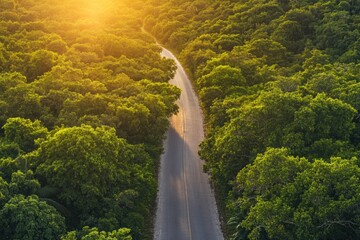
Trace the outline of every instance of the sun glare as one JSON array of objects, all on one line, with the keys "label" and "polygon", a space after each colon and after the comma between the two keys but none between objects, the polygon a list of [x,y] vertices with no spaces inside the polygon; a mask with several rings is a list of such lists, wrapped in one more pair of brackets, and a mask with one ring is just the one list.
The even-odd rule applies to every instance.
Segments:
[{"label": "sun glare", "polygon": [[86,10],[88,17],[93,20],[101,22],[114,8],[114,0],[88,0],[90,1],[85,1],[87,2],[87,6],[83,6]]}]

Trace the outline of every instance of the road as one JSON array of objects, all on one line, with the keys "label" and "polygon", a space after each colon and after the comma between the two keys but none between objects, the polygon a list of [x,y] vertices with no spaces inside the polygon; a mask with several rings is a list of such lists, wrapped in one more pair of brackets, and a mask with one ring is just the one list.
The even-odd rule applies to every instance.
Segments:
[{"label": "road", "polygon": [[179,108],[179,113],[171,118],[171,125],[168,131],[166,140],[164,144],[165,151],[161,158],[161,164],[159,178],[159,183],[158,202],[155,227],[155,240],[223,240],[214,196],[209,183],[209,176],[203,172],[203,162],[198,155],[198,146],[204,137],[203,122],[202,115],[196,95],[188,78],[183,68],[179,62],[170,51],[163,49],[162,56],[175,60],[178,68],[175,77],[169,82],[183,90],[178,102]]}]

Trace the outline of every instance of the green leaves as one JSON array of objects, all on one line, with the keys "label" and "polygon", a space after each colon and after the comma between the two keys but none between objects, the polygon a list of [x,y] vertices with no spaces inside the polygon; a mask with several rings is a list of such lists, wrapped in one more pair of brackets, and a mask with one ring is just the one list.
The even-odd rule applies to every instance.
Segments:
[{"label": "green leaves", "polygon": [[[321,171],[348,162],[354,163],[352,157],[359,157],[360,125],[357,115],[359,108],[359,33],[357,1],[213,1],[206,3],[202,0],[188,1],[154,1],[155,10],[148,8],[152,15],[146,19],[145,26],[159,39],[180,53],[181,59],[195,81],[206,119],[207,136],[200,148],[200,155],[206,161],[205,170],[209,172],[222,200],[227,203],[226,218],[231,218],[231,227],[234,239],[359,239],[358,213],[348,213],[348,209],[354,209],[357,205],[353,202],[342,201],[335,193],[333,186],[341,182],[348,183],[350,176],[335,181],[335,170]],[[356,176],[351,167],[347,166],[349,172]],[[358,192],[359,187],[348,187]],[[335,161],[341,156],[341,164]],[[235,189],[230,190],[235,180]]]},{"label": "green leaves", "polygon": [[[140,31],[143,15],[140,10],[146,3],[139,1],[108,1],[100,3],[108,6],[96,14],[87,1],[67,1],[56,2],[41,0],[36,3],[32,1],[1,1],[0,8],[0,124],[2,128],[0,139],[0,210],[13,197],[18,194],[28,195],[37,194],[66,216],[66,225],[71,229],[81,228],[87,225],[95,228],[83,233],[84,239],[130,239],[129,230],[116,230],[122,227],[130,227],[135,238],[150,238],[150,226],[145,224],[151,218],[153,203],[156,196],[156,160],[161,155],[163,138],[169,123],[168,118],[179,109],[175,103],[181,91],[167,83],[174,76],[176,68],[174,61],[162,58],[160,54],[161,48],[147,35]],[[27,239],[11,236],[11,232],[0,234],[4,239]],[[40,223],[31,221],[31,227],[43,227]],[[59,232],[50,239],[59,239]],[[18,223],[9,223],[13,229]],[[48,239],[39,235],[38,239]]]},{"label": "green leaves", "polygon": [[201,88],[213,86],[218,86],[222,88],[224,90],[228,89],[233,86],[243,86],[245,83],[245,79],[240,70],[236,68],[233,68],[229,66],[218,66],[212,70],[209,74],[205,75],[200,79],[197,82],[199,86]]},{"label": "green leaves", "polygon": [[263,236],[267,236],[272,239],[326,239],[332,237],[336,239],[345,236],[349,239],[356,239],[359,235],[359,212],[358,208],[359,194],[360,169],[355,160],[350,160],[338,158],[333,158],[330,163],[319,159],[312,163],[308,162],[305,158],[296,158],[288,155],[287,149],[268,149],[264,155],[258,155],[254,162],[239,172],[235,182],[235,195],[242,213],[241,226],[249,232],[248,239],[259,239]]},{"label": "green leaves", "polygon": [[40,138],[45,138],[48,133],[47,129],[41,125],[40,121],[37,120],[33,122],[29,119],[17,118],[9,118],[6,123],[3,127],[5,134],[5,139],[9,142],[15,143],[19,146],[22,151],[26,152],[30,152],[34,150],[36,145],[36,140]]},{"label": "green leaves", "polygon": [[37,77],[42,75],[47,72],[51,70],[51,68],[55,65],[58,55],[53,52],[45,50],[39,50],[32,53],[29,62],[28,70],[26,75],[29,81],[30,82],[34,81]]},{"label": "green leaves", "polygon": [[126,146],[125,141],[117,138],[114,131],[106,128],[100,128],[94,129],[89,126],[78,127],[63,129],[57,132],[40,146],[39,152],[37,172],[45,176],[49,184],[62,189],[61,197],[68,202],[72,201],[75,206],[82,208],[86,206],[90,208],[96,207],[96,203],[92,206],[81,203],[85,196],[95,198],[103,195],[110,186],[114,186],[124,176],[121,176],[121,162],[126,160],[128,156],[126,152]]},{"label": "green leaves", "polygon": [[11,177],[11,181],[9,184],[9,192],[12,196],[17,194],[21,194],[27,196],[34,194],[40,189],[40,185],[39,181],[34,178],[33,173],[31,170],[29,170],[25,172],[18,171],[12,173]]},{"label": "green leaves", "polygon": [[116,230],[110,232],[100,231],[96,228],[94,228],[84,227],[81,231],[77,232],[73,231],[68,233],[64,236],[61,237],[61,240],[113,240],[131,240],[132,238],[130,235],[130,229],[123,228]]},{"label": "green leaves", "polygon": [[[119,225],[132,227],[136,235],[143,228],[143,216],[148,213],[148,209],[156,192],[155,178],[152,172],[153,166],[152,160],[144,150],[143,146],[128,144],[125,139],[118,138],[114,129],[107,127],[99,127],[95,128],[83,124],[81,127],[63,128],[53,132],[40,146],[31,159],[32,165],[36,170],[36,175],[45,180],[43,184],[60,190],[53,195],[66,207],[77,213],[83,225],[96,225],[105,230],[112,230]],[[132,222],[133,215],[139,215],[142,221]]]},{"label": "green leaves", "polygon": [[49,240],[56,239],[65,232],[64,218],[57,213],[55,209],[44,202],[39,201],[38,197],[34,196],[25,197],[21,195],[17,195],[9,200],[0,211],[0,215],[1,223],[0,232],[4,239],[47,239]]}]

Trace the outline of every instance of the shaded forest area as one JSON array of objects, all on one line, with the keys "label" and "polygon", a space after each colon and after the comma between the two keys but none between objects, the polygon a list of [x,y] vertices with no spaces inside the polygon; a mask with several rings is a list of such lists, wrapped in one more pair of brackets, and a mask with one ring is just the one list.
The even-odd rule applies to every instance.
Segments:
[{"label": "shaded forest area", "polygon": [[207,137],[201,145],[200,154],[206,162],[206,169],[211,175],[227,225],[225,230],[230,239],[327,239],[360,239],[360,122],[359,118],[360,102],[360,2],[356,0],[308,0],[304,1],[288,0],[152,0],[143,25],[161,42],[177,52],[193,81],[201,100],[206,120]]},{"label": "shaded forest area", "polygon": [[138,10],[142,5],[142,1],[107,1],[0,0],[0,201],[0,239],[61,239],[65,240],[88,239],[151,239],[151,228],[156,191],[156,174],[164,134],[168,126],[168,117],[178,111],[174,101],[180,96],[180,90],[168,84],[175,71],[175,62],[160,57],[161,48],[153,43],[153,39],[141,33],[142,17]]}]

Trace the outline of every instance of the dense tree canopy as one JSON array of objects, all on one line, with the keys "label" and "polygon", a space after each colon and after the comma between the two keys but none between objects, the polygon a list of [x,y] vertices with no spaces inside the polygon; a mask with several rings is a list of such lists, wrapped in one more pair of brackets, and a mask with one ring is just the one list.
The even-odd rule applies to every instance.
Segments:
[{"label": "dense tree canopy", "polygon": [[262,155],[258,155],[254,162],[240,171],[235,180],[234,197],[239,196],[232,205],[239,214],[236,219],[241,222],[235,235],[240,235],[242,230],[248,232],[249,239],[260,239],[264,238],[277,239],[357,239],[359,232],[357,227],[360,223],[359,218],[360,213],[358,207],[360,172],[357,159],[350,159],[332,158],[329,162],[322,160],[311,162],[304,158],[289,156],[286,149],[269,149]]},{"label": "dense tree canopy", "polygon": [[157,40],[177,53],[192,79],[204,109],[207,133],[200,152],[217,191],[224,218],[229,223],[225,229],[229,239],[358,239],[360,235],[359,208],[359,182],[360,104],[359,25],[360,3],[355,0],[328,1],[258,0],[251,1],[217,0],[113,0],[99,1],[1,0],[0,5],[0,193],[1,234],[6,239],[150,239],[152,212],[156,191],[156,173],[163,137],[168,125],[168,117],[177,112],[176,100],[181,92],[166,82],[175,74],[175,62],[159,57],[161,49],[148,34],[141,32],[142,27],[155,36]]},{"label": "dense tree canopy", "polygon": [[176,101],[181,91],[167,83],[174,75],[176,68],[174,62],[160,56],[161,48],[154,43],[152,38],[141,32],[142,20],[141,1],[113,1],[63,1],[55,2],[48,0],[5,0],[0,2],[0,187],[1,238],[6,239],[60,239],[63,234],[63,239],[151,239],[151,224],[156,192],[156,173],[164,135],[168,125],[168,117],[177,112]]},{"label": "dense tree canopy", "polygon": [[131,230],[124,228],[120,229],[110,232],[100,231],[96,228],[91,228],[85,227],[80,231],[79,232],[73,231],[68,233],[67,235],[62,237],[61,240],[113,240],[130,240],[133,238],[129,235],[130,231]]},{"label": "dense tree canopy", "polygon": [[219,196],[219,202],[228,225],[225,230],[231,239],[359,239],[360,227],[356,200],[359,189],[358,166],[360,136],[358,84],[360,80],[359,61],[359,2],[347,0],[337,1],[303,1],[257,0],[253,1],[153,0],[148,8],[148,14],[144,20],[144,27],[155,35],[159,41],[173,49],[180,57],[195,85],[205,112],[207,134],[199,153],[206,162],[205,169],[210,173]]},{"label": "dense tree canopy", "polygon": [[65,231],[65,223],[64,218],[53,207],[48,205],[44,202],[39,200],[38,196],[29,196],[25,198],[23,195],[15,195],[3,206],[0,212],[1,225],[0,230],[1,236],[5,239],[45,239],[51,240],[52,239],[57,239],[59,235],[63,234]]}]

